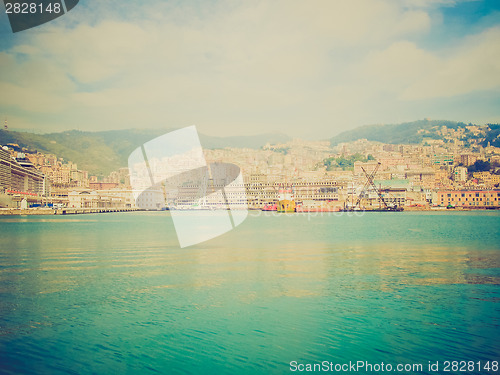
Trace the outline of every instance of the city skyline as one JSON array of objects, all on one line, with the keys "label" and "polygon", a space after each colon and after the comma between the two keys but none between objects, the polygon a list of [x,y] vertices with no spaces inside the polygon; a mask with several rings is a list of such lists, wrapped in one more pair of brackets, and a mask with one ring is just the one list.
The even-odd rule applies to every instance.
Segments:
[{"label": "city skyline", "polygon": [[319,2],[314,6],[291,2],[230,4],[224,1],[183,3],[155,2],[142,5],[131,2],[82,3],[70,13],[39,27],[12,35],[5,11],[0,18],[0,113],[15,129],[48,132],[75,129],[87,131],[130,128],[177,128],[194,124],[205,134],[225,136],[283,133],[292,137],[325,139],[362,125],[405,122],[428,117],[476,123],[500,122],[500,69],[498,45],[500,41],[499,4],[492,1],[359,1],[346,4]]}]

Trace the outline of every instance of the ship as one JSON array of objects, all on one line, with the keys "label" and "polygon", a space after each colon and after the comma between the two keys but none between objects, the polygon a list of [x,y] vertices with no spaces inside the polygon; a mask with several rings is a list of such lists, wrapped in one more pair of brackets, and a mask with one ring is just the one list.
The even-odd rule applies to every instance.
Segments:
[{"label": "ship", "polygon": [[323,201],[306,201],[301,204],[296,204],[296,212],[300,213],[319,212],[337,212],[341,211],[341,207],[337,205],[333,205],[333,201],[321,202]]},{"label": "ship", "polygon": [[296,207],[294,194],[292,189],[280,189],[279,192],[278,198],[279,200],[277,206],[277,212],[288,213],[294,212],[296,211]]},{"label": "ship", "polygon": [[263,206],[261,210],[264,211],[277,211],[277,204],[267,204]]}]

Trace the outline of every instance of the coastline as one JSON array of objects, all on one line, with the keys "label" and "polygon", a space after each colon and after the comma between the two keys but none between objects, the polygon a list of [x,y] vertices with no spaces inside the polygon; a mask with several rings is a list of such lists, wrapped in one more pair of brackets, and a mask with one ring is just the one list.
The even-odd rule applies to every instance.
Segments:
[{"label": "coastline", "polygon": [[[0,216],[15,216],[38,215],[65,215],[88,214],[105,213],[128,212],[133,212],[148,211],[140,208],[60,208],[56,209],[50,208],[29,208],[25,209],[11,208],[0,208]],[[500,209],[497,207],[487,208],[483,207],[473,208],[456,207],[452,208],[442,207],[405,207],[403,212],[433,212],[437,211],[441,212],[474,211],[496,211]],[[288,212],[288,214],[312,214],[339,213],[342,211],[315,211],[305,212]],[[253,208],[248,211],[275,212],[277,211],[269,211]],[[357,212],[381,212],[376,210],[360,210]],[[399,211],[386,211],[389,212],[401,212]],[[194,210],[186,210],[190,212]],[[153,211],[157,213],[161,211]]]},{"label": "coastline", "polygon": [[130,212],[143,211],[145,210],[134,208],[68,208],[61,208],[57,209],[49,208],[38,208],[22,209],[4,208],[0,210],[0,216],[12,216],[35,215],[64,215],[87,214],[102,213],[125,212]]}]

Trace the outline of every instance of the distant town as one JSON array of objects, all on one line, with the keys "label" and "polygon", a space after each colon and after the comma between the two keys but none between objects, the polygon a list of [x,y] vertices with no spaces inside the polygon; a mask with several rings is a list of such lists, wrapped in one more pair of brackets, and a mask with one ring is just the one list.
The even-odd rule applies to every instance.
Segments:
[{"label": "distant town", "polygon": [[[284,196],[294,204],[294,212],[333,211],[351,209],[372,210],[395,207],[407,210],[445,209],[494,209],[500,207],[500,148],[489,144],[480,144],[486,128],[475,125],[453,128],[443,125],[435,130],[428,138],[422,130],[422,142],[410,144],[391,144],[363,139],[340,143],[334,146],[328,141],[308,141],[297,139],[277,144],[267,144],[259,149],[230,147],[203,150],[208,163],[231,163],[240,167],[246,196],[244,206],[250,209],[276,210]],[[127,167],[121,168],[104,177],[96,177],[69,160],[64,160],[57,155],[38,152],[16,144],[10,143],[0,146],[0,206],[5,210],[52,208],[97,209],[137,209]],[[165,201],[170,208],[188,207],[217,206],[220,202],[181,201],[166,193]],[[151,205],[148,209],[161,209],[161,205]],[[180,190],[194,188],[191,186],[180,186]]]}]

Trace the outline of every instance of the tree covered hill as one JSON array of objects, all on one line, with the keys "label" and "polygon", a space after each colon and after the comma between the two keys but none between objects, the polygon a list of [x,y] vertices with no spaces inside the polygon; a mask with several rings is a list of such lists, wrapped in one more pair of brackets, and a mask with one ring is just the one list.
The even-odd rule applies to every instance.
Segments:
[{"label": "tree covered hill", "polygon": [[[0,145],[5,145],[10,143],[17,144],[30,150],[53,154],[66,160],[77,163],[80,169],[88,170],[93,175],[104,176],[115,170],[127,166],[127,160],[130,153],[136,148],[148,141],[175,129],[127,129],[96,132],[87,132],[74,130],[56,133],[42,134],[37,134],[25,132],[0,130]],[[489,124],[474,131],[478,126],[461,122],[430,120],[417,121],[399,124],[363,126],[340,134],[330,139],[332,146],[361,139],[394,144],[402,144],[419,143],[429,139],[441,139],[448,141],[458,133],[460,139],[467,145],[475,144],[485,146],[489,144],[500,148],[500,124]],[[201,143],[204,148],[211,149],[230,147],[259,149],[268,143],[273,144],[287,143],[291,138],[286,135],[273,133],[251,136],[216,137],[200,134]],[[343,167],[342,161],[332,160],[328,168]],[[456,132],[450,135],[450,130]]]},{"label": "tree covered hill", "polygon": [[330,139],[333,146],[343,143],[354,141],[360,139],[366,139],[370,141],[375,141],[392,144],[410,144],[420,143],[428,139],[448,139],[442,131],[443,127],[453,130],[463,130],[460,139],[464,141],[466,145],[471,142],[486,146],[489,141],[492,146],[500,147],[500,125],[496,124],[492,124],[482,127],[479,134],[474,133],[470,128],[478,125],[444,120],[421,120],[417,121],[398,124],[376,125],[370,125],[364,126],[348,131],[343,132]]},{"label": "tree covered hill", "polygon": [[[129,154],[136,148],[148,141],[175,129],[127,129],[125,130],[117,130],[97,132],[86,132],[74,130],[56,133],[38,134],[24,132],[0,130],[0,145],[16,144],[29,150],[52,154],[78,164],[79,169],[88,170],[91,174],[103,176],[122,167],[126,167]],[[282,143],[291,139],[287,136],[282,134],[266,134],[251,136],[229,137],[213,137],[200,134],[201,143],[203,147],[211,149],[228,147],[249,148],[257,149],[268,143]]]}]

